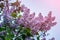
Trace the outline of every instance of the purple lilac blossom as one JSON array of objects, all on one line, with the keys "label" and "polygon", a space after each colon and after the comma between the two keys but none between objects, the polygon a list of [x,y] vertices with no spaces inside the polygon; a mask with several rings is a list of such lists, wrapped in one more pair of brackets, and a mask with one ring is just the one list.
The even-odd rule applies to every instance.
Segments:
[{"label": "purple lilac blossom", "polygon": [[[24,6],[24,5],[21,8],[22,9],[23,15],[20,17],[20,19],[18,20],[18,23],[20,23],[20,26],[21,24],[24,25],[24,27],[27,27],[31,29],[32,32],[36,31],[35,32],[38,32],[39,30],[44,31],[46,32],[51,29],[52,26],[56,25],[56,22],[53,22],[55,20],[55,17],[52,17],[51,14],[53,13],[51,11],[48,13],[48,16],[44,17],[41,15],[41,13],[39,13],[38,17],[35,17],[35,13],[30,14],[30,9],[28,9],[27,7]],[[34,34],[34,33],[33,34]]]},{"label": "purple lilac blossom", "polygon": [[[10,10],[9,7],[9,3],[7,2],[3,5],[5,5],[3,11],[4,21],[3,22],[6,26],[6,24],[10,27],[14,27],[12,28],[17,27],[23,25],[24,28],[30,28],[31,30],[31,32],[33,35],[37,33],[36,32],[42,31],[46,32],[51,29],[52,26],[56,25],[56,22],[54,22],[55,18],[56,17],[52,17],[52,13],[51,10],[48,14],[48,16],[43,17],[43,16],[40,12],[39,14],[36,18],[35,15],[35,13],[30,14],[30,9],[26,7],[23,5],[21,7],[21,12],[23,12],[23,15],[22,16],[17,18],[15,21],[16,23],[13,24],[12,21],[14,20],[13,17],[10,16],[10,15],[15,9],[14,5]],[[44,37],[42,40],[46,40]],[[28,40],[29,40],[29,38],[25,39]],[[53,40],[54,40],[54,38],[50,39]],[[15,33],[15,32],[14,31],[14,33]]]}]

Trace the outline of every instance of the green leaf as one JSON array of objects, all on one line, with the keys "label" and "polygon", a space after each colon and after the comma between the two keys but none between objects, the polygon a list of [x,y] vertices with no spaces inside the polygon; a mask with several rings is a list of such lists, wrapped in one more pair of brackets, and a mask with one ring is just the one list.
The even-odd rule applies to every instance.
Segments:
[{"label": "green leaf", "polygon": [[1,39],[4,40],[5,40],[5,37],[4,36],[0,36]]},{"label": "green leaf", "polygon": [[36,34],[37,35],[39,35],[37,31]]},{"label": "green leaf", "polygon": [[27,35],[23,34],[21,35],[23,40],[25,40],[26,36]]},{"label": "green leaf", "polygon": [[26,35],[27,36],[31,36],[33,35],[29,32],[32,31],[28,28],[27,27],[24,31],[24,32]]},{"label": "green leaf", "polygon": [[0,32],[4,30],[6,29],[4,27],[0,27]]},{"label": "green leaf", "polygon": [[11,12],[11,16],[15,18],[17,17],[17,15],[14,11],[12,14]]},{"label": "green leaf", "polygon": [[37,40],[40,40],[38,35]]},{"label": "green leaf", "polygon": [[17,37],[16,40],[22,40],[22,38],[21,37]]},{"label": "green leaf", "polygon": [[10,38],[6,37],[5,36],[5,40],[12,40]]},{"label": "green leaf", "polygon": [[9,27],[6,27],[6,33],[7,31],[6,36],[10,39],[11,39],[15,36],[14,35],[11,31]]}]

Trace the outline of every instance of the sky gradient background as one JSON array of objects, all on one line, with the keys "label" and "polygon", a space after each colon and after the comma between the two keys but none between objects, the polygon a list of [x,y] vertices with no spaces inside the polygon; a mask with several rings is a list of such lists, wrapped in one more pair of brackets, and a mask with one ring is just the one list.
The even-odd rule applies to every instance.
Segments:
[{"label": "sky gradient background", "polygon": [[[28,7],[29,9],[30,7],[31,12],[35,12],[36,14],[36,15],[41,12],[43,16],[45,16],[50,12],[48,11],[52,11],[52,15],[56,17],[56,20],[54,20],[58,23],[53,27],[52,28],[50,31],[47,32],[51,34],[48,36],[47,35],[47,39],[48,40],[48,38],[55,37],[55,40],[60,40],[60,0],[21,0],[21,3]],[[12,0],[12,2],[14,1],[16,0]]]}]

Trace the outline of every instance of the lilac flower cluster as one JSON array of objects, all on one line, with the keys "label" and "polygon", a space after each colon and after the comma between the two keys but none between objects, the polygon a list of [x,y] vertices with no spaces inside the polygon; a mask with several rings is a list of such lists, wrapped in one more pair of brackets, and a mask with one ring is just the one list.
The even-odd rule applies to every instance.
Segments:
[{"label": "lilac flower cluster", "polygon": [[39,31],[45,31],[46,32],[51,29],[52,26],[56,25],[56,22],[54,22],[55,18],[56,17],[52,17],[51,14],[52,14],[50,10],[49,14],[48,12],[48,16],[43,17],[41,13],[38,13],[40,14],[36,17],[35,18],[35,13],[30,14],[30,9],[29,9],[23,5],[22,5],[21,9],[22,8],[21,12],[22,10],[23,14],[19,19],[18,17],[17,22],[19,25],[23,25],[26,29],[27,27],[31,29],[32,33],[34,34]]},{"label": "lilac flower cluster", "polygon": [[[20,5],[18,1],[18,0],[14,3],[11,3],[11,4],[7,1],[9,0],[4,0],[4,5],[3,12],[2,17],[3,15],[3,21],[0,25],[2,24],[2,26],[6,26],[7,28],[7,25],[10,29],[14,28],[13,29],[18,27],[19,26],[23,26],[21,27],[25,29],[28,28],[30,29],[30,33],[33,35],[37,35],[35,34],[40,31],[44,31],[45,34],[48,30],[50,30],[52,26],[56,25],[56,22],[54,22],[55,19],[54,15],[52,18],[52,12],[50,11],[47,16],[43,17],[41,13],[39,13],[37,17],[36,17],[35,13],[31,13],[30,15],[30,9],[24,6],[25,5]],[[22,12],[24,14],[22,15],[17,16],[18,14],[19,13]],[[13,32],[14,34],[18,34],[18,32],[12,31],[10,32]],[[31,39],[27,37],[26,40],[30,40]],[[11,6],[13,7],[9,9],[9,6]],[[42,40],[46,40],[44,37]],[[49,40],[54,40],[54,38],[53,38]],[[5,29],[4,31],[1,31],[5,33]],[[13,23],[13,21],[14,21],[14,22]],[[0,31],[0,33],[1,33],[1,32]]]}]

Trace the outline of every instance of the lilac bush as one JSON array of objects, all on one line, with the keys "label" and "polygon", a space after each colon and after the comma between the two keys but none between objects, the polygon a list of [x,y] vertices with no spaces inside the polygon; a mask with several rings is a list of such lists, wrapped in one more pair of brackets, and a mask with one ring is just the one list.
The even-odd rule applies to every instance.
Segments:
[{"label": "lilac bush", "polygon": [[[55,18],[56,17],[52,16],[52,12],[50,11],[47,16],[43,17],[43,16],[40,12],[37,17],[36,17],[35,13],[31,13],[30,15],[30,9],[26,7],[24,6],[26,5],[20,5],[20,1],[19,3],[18,0],[17,1],[13,3],[9,3],[9,0],[1,0],[1,1],[5,2],[1,4],[3,4],[3,6],[0,4],[1,7],[0,8],[1,8],[3,12],[1,16],[0,17],[3,16],[3,22],[0,23],[0,39],[3,40],[34,40],[33,36],[34,38],[34,35],[38,35],[37,38],[37,40],[40,40],[39,37],[40,39],[40,36],[38,33],[40,30],[43,34],[44,35],[40,35],[43,36],[43,38],[41,40],[46,40],[45,35],[46,37],[46,32],[50,30],[52,26],[53,27],[55,24],[56,26],[56,22],[54,22]],[[52,39],[48,39],[51,40],[55,40],[53,37]],[[11,6],[10,10],[9,7],[9,6]],[[21,15],[22,12],[23,15]],[[32,38],[31,39],[31,37],[32,37]]]}]

